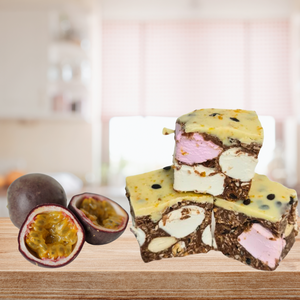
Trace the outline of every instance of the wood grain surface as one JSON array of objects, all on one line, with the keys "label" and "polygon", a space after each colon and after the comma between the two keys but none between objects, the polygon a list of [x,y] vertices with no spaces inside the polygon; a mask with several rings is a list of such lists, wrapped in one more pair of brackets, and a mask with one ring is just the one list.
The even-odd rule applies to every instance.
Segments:
[{"label": "wood grain surface", "polygon": [[183,258],[174,258],[151,262],[146,264],[141,260],[138,243],[129,229],[117,240],[107,245],[95,246],[85,243],[81,252],[77,258],[67,266],[56,269],[40,268],[28,262],[18,251],[17,239],[18,231],[8,218],[0,218],[0,298],[27,299],[300,299],[300,240],[298,236],[294,246],[288,255],[274,272],[260,271],[253,269],[237,261],[228,258],[218,252],[212,251],[206,254],[191,255]]}]

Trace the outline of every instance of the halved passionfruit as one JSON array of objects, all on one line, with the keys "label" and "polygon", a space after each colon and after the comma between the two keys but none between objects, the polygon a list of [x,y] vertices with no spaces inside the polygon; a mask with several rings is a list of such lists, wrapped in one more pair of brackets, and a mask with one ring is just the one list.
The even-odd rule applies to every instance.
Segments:
[{"label": "halved passionfruit", "polygon": [[64,266],[74,260],[81,250],[85,240],[85,235],[84,230],[81,224],[70,210],[60,205],[54,204],[44,204],[35,207],[28,215],[22,226],[21,226],[18,238],[19,250],[26,259],[32,263],[42,267],[48,267],[52,268]]},{"label": "halved passionfruit", "polygon": [[68,207],[77,217],[85,229],[86,237],[86,242],[95,245],[100,245],[110,243],[116,239],[125,231],[129,217],[126,211],[118,204],[114,201],[106,197],[92,193],[82,193],[84,194],[75,195],[71,200]]}]

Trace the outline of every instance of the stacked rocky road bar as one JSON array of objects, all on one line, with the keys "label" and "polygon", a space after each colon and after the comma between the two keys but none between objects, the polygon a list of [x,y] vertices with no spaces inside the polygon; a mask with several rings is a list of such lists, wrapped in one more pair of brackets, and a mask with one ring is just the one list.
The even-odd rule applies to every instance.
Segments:
[{"label": "stacked rocky road bar", "polygon": [[175,167],[174,182],[174,189],[178,191],[193,191],[197,193],[208,193],[212,195],[231,200],[243,199],[247,199],[251,183],[258,160],[258,156],[263,140],[263,130],[255,112],[242,110],[201,109],[190,113],[179,118],[176,123],[175,136],[175,152],[174,163]]},{"label": "stacked rocky road bar", "polygon": [[176,123],[175,138],[174,165],[162,169],[139,175],[126,177],[126,193],[130,203],[133,225],[131,229],[135,235],[140,246],[142,259],[146,262],[171,257],[183,256],[215,250],[260,270],[275,270],[281,261],[287,254],[293,245],[297,234],[297,196],[295,191],[287,188],[280,184],[269,180],[266,176],[254,173],[258,155],[263,141],[263,130],[255,112],[242,110],[202,109],[178,118]]}]

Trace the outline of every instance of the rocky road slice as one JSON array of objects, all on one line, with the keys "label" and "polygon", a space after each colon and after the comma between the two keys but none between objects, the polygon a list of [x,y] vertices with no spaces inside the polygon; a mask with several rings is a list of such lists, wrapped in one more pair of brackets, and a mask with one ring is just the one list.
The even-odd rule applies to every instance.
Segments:
[{"label": "rocky road slice", "polygon": [[130,203],[132,220],[133,225],[131,229],[139,243],[142,259],[147,262],[164,258],[185,256],[190,254],[205,253],[211,250],[221,251],[225,255],[260,270],[266,270],[271,271],[276,269],[281,261],[289,252],[295,241],[295,237],[298,233],[297,222],[297,196],[295,191],[287,188],[280,184],[269,180],[266,176],[257,174],[253,178],[250,192],[247,199],[240,199],[235,202],[212,196],[190,192],[177,192],[172,189],[174,171],[170,166],[166,168],[139,175],[127,177],[126,182],[126,192]]},{"label": "rocky road slice", "polygon": [[131,229],[138,241],[140,248],[142,259],[146,262],[171,257],[179,257],[197,253],[205,253],[209,251],[213,248],[213,241],[211,229],[211,218],[213,206],[213,197],[209,195],[205,195],[192,193],[180,193],[173,190],[174,169],[170,167],[143,174],[129,177],[126,180],[126,190],[127,196],[130,202],[132,221],[133,225]]},{"label": "rocky road slice", "polygon": [[[258,155],[263,143],[263,129],[257,115],[254,111],[241,110],[211,109],[200,109],[179,117],[176,122],[175,133],[175,140],[174,163],[175,168],[174,179],[174,189],[181,192],[192,191],[196,193],[205,193],[220,197],[225,199],[234,201],[247,198],[258,160]],[[170,134],[170,130],[164,130],[164,134]]]},{"label": "rocky road slice", "polygon": [[260,270],[275,270],[278,266],[281,260],[285,257],[292,247],[295,241],[295,237],[298,233],[297,222],[297,204],[298,202],[296,192],[268,179],[266,176],[255,174],[252,184],[248,199],[231,202],[218,198],[215,199],[214,206],[215,228],[214,235],[217,245],[217,249],[227,256],[233,258]]}]

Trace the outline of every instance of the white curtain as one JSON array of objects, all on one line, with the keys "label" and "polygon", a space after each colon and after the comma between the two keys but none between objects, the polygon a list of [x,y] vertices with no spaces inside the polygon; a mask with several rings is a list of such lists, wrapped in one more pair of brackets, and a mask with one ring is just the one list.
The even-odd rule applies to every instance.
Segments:
[{"label": "white curtain", "polygon": [[289,26],[288,21],[239,21],[232,22],[226,21],[200,21],[198,22],[148,22],[144,23],[132,22],[105,22],[103,28],[103,92],[102,115],[103,119],[107,120],[114,116],[142,115],[147,116],[172,116],[177,117],[192,110],[211,107],[228,108],[241,108],[255,110],[261,115],[270,115],[278,119],[282,119],[292,114],[289,86]]}]

